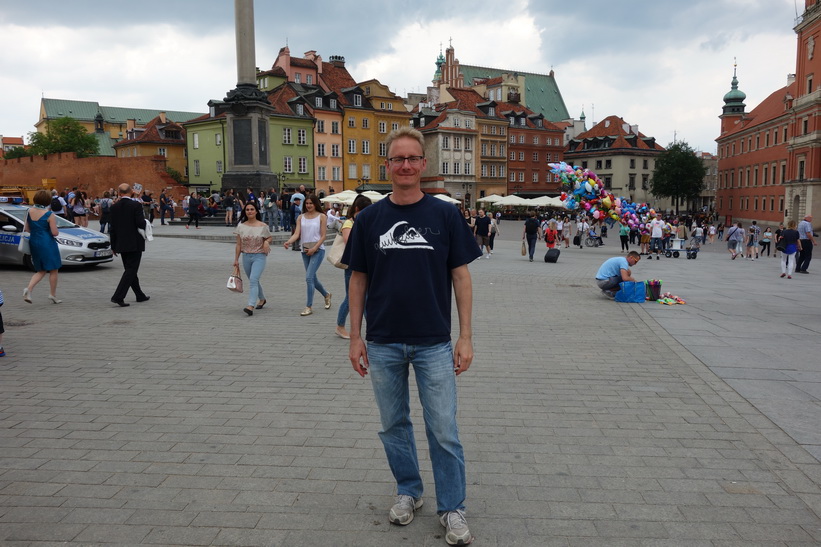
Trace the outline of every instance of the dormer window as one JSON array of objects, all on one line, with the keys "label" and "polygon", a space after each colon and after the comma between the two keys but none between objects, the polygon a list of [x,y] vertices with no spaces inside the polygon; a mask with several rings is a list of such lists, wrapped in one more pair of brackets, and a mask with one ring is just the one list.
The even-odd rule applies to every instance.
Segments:
[{"label": "dormer window", "polygon": [[537,119],[536,122],[537,127],[542,128],[543,126],[543,120],[541,119]]},{"label": "dormer window", "polygon": [[495,107],[492,106],[488,108],[488,116],[495,117]]},{"label": "dormer window", "polygon": [[354,106],[361,107],[362,105],[362,96],[358,94],[356,94],[353,96],[354,102]]},{"label": "dormer window", "polygon": [[515,117],[511,116],[510,119],[510,125],[513,126],[515,125],[515,121],[516,121]]},{"label": "dormer window", "polygon": [[311,74],[307,74],[306,77],[306,84],[308,85],[312,85],[313,81],[312,75]]},{"label": "dormer window", "polygon": [[296,111],[297,115],[304,115],[304,106],[301,104],[297,104],[296,107]]},{"label": "dormer window", "polygon": [[320,108],[322,107],[322,102],[323,102],[321,97],[316,97],[315,100],[315,107]]},{"label": "dormer window", "polygon": [[337,110],[337,103],[336,99],[330,99],[330,108],[335,110],[336,108]]},{"label": "dormer window", "polygon": [[298,84],[302,83],[301,82],[301,73],[295,73],[294,76],[294,82]]},{"label": "dormer window", "polygon": [[521,118],[520,121],[520,125],[524,127],[525,125],[526,127],[526,118]]}]

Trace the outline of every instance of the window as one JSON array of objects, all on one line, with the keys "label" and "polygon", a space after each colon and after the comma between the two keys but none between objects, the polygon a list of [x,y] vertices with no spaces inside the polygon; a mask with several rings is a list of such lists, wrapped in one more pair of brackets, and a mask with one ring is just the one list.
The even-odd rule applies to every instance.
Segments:
[{"label": "window", "polygon": [[649,175],[643,173],[642,178],[642,189],[645,190],[649,189]]},{"label": "window", "polygon": [[516,140],[516,139],[515,135],[511,135],[510,138],[510,144],[515,144]]},{"label": "window", "polygon": [[298,129],[298,144],[301,145],[306,145],[307,143],[307,134],[305,129]]},{"label": "window", "polygon": [[307,74],[306,77],[306,84],[308,85],[312,85],[313,83],[313,79],[312,74]]},{"label": "window", "polygon": [[291,136],[291,128],[283,128],[283,144],[290,144],[292,143]]},{"label": "window", "polygon": [[294,76],[294,82],[298,84],[301,83],[301,73],[295,73]]},{"label": "window", "polygon": [[520,151],[519,154],[519,161],[525,161],[525,153]]},{"label": "window", "polygon": [[167,157],[167,148],[163,147],[159,147],[158,150],[158,155],[162,156]]},{"label": "window", "polygon": [[339,134],[340,132],[339,122],[337,121],[332,121],[331,124],[331,133],[334,134]]},{"label": "window", "polygon": [[296,114],[301,116],[304,115],[304,108],[303,104],[296,104]]},{"label": "window", "polygon": [[770,210],[771,212],[775,210],[774,207],[774,197],[771,196],[770,199]]},{"label": "window", "polygon": [[471,129],[472,127],[472,120],[470,119],[465,119],[464,122],[465,122],[464,124],[466,129]]},{"label": "window", "polygon": [[648,169],[648,161],[649,160],[645,159],[643,161],[643,169]]},{"label": "window", "polygon": [[198,133],[194,133],[193,136],[193,147],[194,149],[198,149],[199,147],[199,142]]},{"label": "window", "polygon": [[441,169],[441,174],[446,175],[449,173],[449,163],[447,162],[442,162]]},{"label": "window", "polygon": [[782,141],[785,142],[788,140],[788,128],[786,125],[783,129],[783,137]]},{"label": "window", "polygon": [[332,167],[332,180],[335,181],[340,181],[341,179],[341,167]]},{"label": "window", "polygon": [[317,133],[325,133],[325,131],[324,120],[317,120],[316,125],[316,129]]},{"label": "window", "polygon": [[596,160],[596,169],[597,171],[602,169],[602,160]]},{"label": "window", "polygon": [[506,177],[505,176],[505,167],[506,166],[503,165],[499,166],[499,176],[502,178]]},{"label": "window", "polygon": [[490,134],[495,135],[497,134],[497,130],[496,126],[491,126],[490,129]]},{"label": "window", "polygon": [[483,156],[487,156],[488,146],[489,145],[485,142],[484,141],[481,145],[481,155]]},{"label": "window", "polygon": [[442,139],[442,149],[449,149],[450,147],[450,138],[447,136],[443,136]]},{"label": "window", "polygon": [[635,190],[635,181],[636,175],[634,174],[629,174],[629,178],[628,187],[629,190]]},{"label": "window", "polygon": [[533,152],[532,155],[532,161],[536,162],[539,161],[539,153],[537,152]]},{"label": "window", "polygon": [[460,127],[460,118],[456,117],[454,117],[453,120],[453,126],[456,127]]},{"label": "window", "polygon": [[516,118],[514,117],[510,117],[509,120],[511,126],[514,126],[516,121]]},{"label": "window", "polygon": [[798,168],[797,177],[799,181],[803,181],[804,180],[805,172],[805,161],[806,160],[802,159],[798,161]]},{"label": "window", "polygon": [[358,94],[353,95],[354,102],[354,106],[359,107],[363,106],[362,105],[362,96]]},{"label": "window", "polygon": [[535,136],[532,139],[534,145],[539,145],[539,137]]},{"label": "window", "polygon": [[454,175],[458,175],[460,174],[460,170],[461,164],[458,162],[454,162],[453,167],[453,173]]},{"label": "window", "polygon": [[387,106],[388,111],[393,110],[393,105],[392,103],[388,103]]},{"label": "window", "polygon": [[[758,166],[755,166],[753,172],[753,186],[758,186],[758,173],[759,169]],[[757,211],[757,206],[756,209]]]},{"label": "window", "polygon": [[363,118],[362,121],[362,128],[364,129],[368,129],[369,127],[369,118]]},{"label": "window", "polygon": [[509,175],[509,181],[511,182],[515,182],[515,178],[516,178],[515,172],[510,172]]},{"label": "window", "polygon": [[348,178],[352,179],[356,179],[357,177],[357,165],[355,164],[349,164],[348,171]]},{"label": "window", "polygon": [[384,158],[387,154],[387,143],[383,142],[379,142],[379,156]]},{"label": "window", "polygon": [[461,148],[461,138],[460,136],[456,136],[452,138],[454,142],[453,145],[454,150],[460,150]]},{"label": "window", "polygon": [[754,206],[753,210],[756,211],[758,211],[759,199],[760,198],[756,197],[754,199]]},{"label": "window", "polygon": [[[337,100],[335,99],[330,99],[329,101],[329,105],[331,109],[337,109]],[[340,179],[335,179],[338,180]]]},{"label": "window", "polygon": [[362,178],[370,179],[371,177],[371,165],[369,164],[364,164],[362,167]]},{"label": "window", "polygon": [[520,121],[520,126],[526,126],[526,118],[521,118]]},{"label": "window", "polygon": [[497,155],[497,147],[496,143],[491,143],[490,150],[490,155],[494,157]]},{"label": "window", "polygon": [[348,120],[348,127],[351,128],[355,128],[356,126],[356,121],[354,117],[349,117]]},{"label": "window", "polygon": [[[506,128],[504,127],[500,127],[499,130],[499,134],[501,135],[505,135],[506,133]],[[495,135],[495,132],[494,133]]]},{"label": "window", "polygon": [[200,160],[194,160],[194,170],[195,176],[200,176]]},{"label": "window", "polygon": [[809,119],[805,117],[802,121],[802,134],[806,135],[808,132],[809,123]]},{"label": "window", "polygon": [[357,149],[356,140],[354,139],[349,139],[348,142],[348,153],[351,154],[355,154],[357,153]]},{"label": "window", "polygon": [[509,160],[511,161],[515,161],[516,159],[516,153],[513,151],[510,152]]},{"label": "window", "polygon": [[487,177],[487,165],[483,164],[481,166],[481,176],[483,177]]},{"label": "window", "polygon": [[299,157],[298,159],[298,163],[299,173],[303,174],[307,173],[307,158],[305,157]]},{"label": "window", "polygon": [[470,162],[465,162],[464,165],[464,174],[466,175],[470,175],[471,173],[471,166]]},{"label": "window", "polygon": [[326,175],[326,167],[322,166],[318,166],[320,167],[317,167],[317,179],[320,180],[327,180]]},{"label": "window", "polygon": [[636,165],[636,160],[631,158],[629,161],[629,168],[631,169],[635,169]]},{"label": "window", "polygon": [[[488,108],[488,116],[495,117],[496,113],[495,112],[495,107],[492,107],[492,106]],[[495,131],[494,132],[495,134]]]},{"label": "window", "polygon": [[611,169],[612,167],[612,160],[608,159],[606,160],[605,161],[605,169]]},{"label": "window", "polygon": [[465,137],[465,150],[468,151],[472,150],[472,138],[470,137]]},{"label": "window", "polygon": [[383,134],[387,132],[387,126],[386,122],[382,121],[381,120],[378,124],[378,132]]},{"label": "window", "polygon": [[220,146],[221,145],[222,137],[221,133],[215,133],[215,142],[216,146]]},{"label": "window", "polygon": [[588,167],[588,162],[586,161],[582,161],[582,169],[587,169]]},{"label": "window", "polygon": [[283,159],[283,171],[287,173],[293,173],[292,157],[286,155]]},{"label": "window", "polygon": [[490,176],[492,177],[496,177],[497,175],[497,167],[495,164],[491,164],[493,165],[490,165]]},{"label": "window", "polygon": [[321,97],[315,97],[315,107],[317,108],[321,108],[323,105],[323,101]]},{"label": "window", "polygon": [[518,181],[520,182],[524,182],[524,172],[519,172],[518,175]]},{"label": "window", "polygon": [[387,172],[386,167],[384,164],[380,165],[379,166],[379,180],[383,180],[383,181],[387,179]]},{"label": "window", "polygon": [[370,141],[368,140],[362,140],[362,154],[370,154]]},{"label": "window", "polygon": [[397,122],[393,122],[391,125],[392,132],[399,129],[399,125]]},{"label": "window", "polygon": [[764,134],[765,139],[765,147],[768,147],[769,145],[770,135],[769,131]]},{"label": "window", "polygon": [[538,177],[539,179],[539,176],[538,172],[533,172],[532,175],[532,181],[533,183],[537,183],[539,182]]},{"label": "window", "polygon": [[332,144],[331,147],[331,156],[334,157],[340,157],[340,145],[338,144]]},{"label": "window", "polygon": [[318,143],[317,146],[317,156],[322,157],[326,156],[325,151],[325,146],[327,146],[323,143]]}]

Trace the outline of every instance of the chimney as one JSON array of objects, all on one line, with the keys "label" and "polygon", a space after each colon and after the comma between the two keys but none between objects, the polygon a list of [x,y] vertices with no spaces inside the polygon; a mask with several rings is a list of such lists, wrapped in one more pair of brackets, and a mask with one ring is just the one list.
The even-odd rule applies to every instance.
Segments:
[{"label": "chimney", "polygon": [[637,123],[635,124],[630,126],[630,129],[633,134],[638,135],[639,132]]},{"label": "chimney", "polygon": [[134,119],[127,119],[126,122],[126,130],[131,130],[135,128],[136,126],[136,120]]},{"label": "chimney", "polygon": [[344,68],[345,66],[345,56],[333,55],[329,58],[330,63],[334,66],[338,68]]},{"label": "chimney", "polygon": [[787,84],[788,86],[794,83],[796,78],[796,75],[794,74],[788,74],[787,77]]},{"label": "chimney", "polygon": [[166,112],[160,112],[159,115],[160,120],[163,124],[167,123]]}]

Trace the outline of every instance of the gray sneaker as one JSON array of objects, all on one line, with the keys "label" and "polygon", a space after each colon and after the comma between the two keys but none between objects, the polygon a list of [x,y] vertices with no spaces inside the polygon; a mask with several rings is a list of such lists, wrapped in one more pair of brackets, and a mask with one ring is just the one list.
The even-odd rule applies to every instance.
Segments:
[{"label": "gray sneaker", "polygon": [[455,545],[460,546],[470,544],[474,539],[469,530],[464,514],[463,510],[455,510],[441,514],[439,518],[441,525],[446,528],[446,542],[450,545]]},{"label": "gray sneaker", "polygon": [[395,503],[389,513],[389,519],[392,523],[403,526],[409,524],[414,518],[414,511],[420,508],[423,504],[422,498],[415,499],[411,496],[405,495],[398,495]]},{"label": "gray sneaker", "polygon": [[606,290],[601,290],[602,294],[608,298],[613,299],[615,298],[615,294],[613,292]]}]

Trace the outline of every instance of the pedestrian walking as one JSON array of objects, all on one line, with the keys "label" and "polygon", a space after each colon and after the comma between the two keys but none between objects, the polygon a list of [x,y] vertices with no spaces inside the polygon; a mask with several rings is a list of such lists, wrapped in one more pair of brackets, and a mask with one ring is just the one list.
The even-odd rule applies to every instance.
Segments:
[{"label": "pedestrian walking", "polygon": [[33,303],[31,296],[35,287],[48,273],[49,277],[50,293],[48,297],[55,305],[62,302],[56,295],[58,279],[58,271],[62,264],[60,252],[55,238],[59,236],[56,220],[56,214],[50,210],[51,198],[47,190],[38,190],[33,197],[34,206],[28,210],[25,223],[24,230],[30,233],[29,243],[31,260],[35,271],[23,293],[24,302]]},{"label": "pedestrian walking", "polygon": [[[349,312],[349,286],[350,280],[353,270],[349,267],[344,269],[345,298],[339,308],[337,319],[336,334],[345,340],[351,338],[345,327],[346,320]],[[363,195],[359,195],[354,200],[348,212],[348,217],[343,224],[341,230],[341,235],[347,247],[351,231],[354,225],[356,217],[363,209],[372,204],[371,199]]]},{"label": "pedestrian walking", "polygon": [[[305,309],[299,315],[304,316],[312,314],[312,308],[315,290],[323,296],[325,309],[329,309],[331,305],[331,293],[327,291],[317,277],[317,273],[325,254],[324,240],[326,236],[327,226],[326,215],[322,212],[322,206],[318,197],[314,194],[310,194],[305,201],[305,212],[299,215],[295,222],[295,233],[283,244],[286,251],[295,241],[300,240],[302,249],[302,257],[306,273],[307,296]],[[297,199],[292,205],[296,206],[299,200]]]},{"label": "pedestrian walking", "polygon": [[242,254],[242,264],[249,282],[248,304],[243,310],[247,315],[252,316],[255,309],[262,309],[267,302],[260,281],[261,276],[265,269],[272,239],[271,233],[267,225],[260,219],[261,215],[257,202],[249,199],[244,208],[235,231],[236,239],[234,267],[239,269],[239,259]]},{"label": "pedestrian walking", "polygon": [[809,274],[808,269],[812,256],[813,247],[817,244],[814,238],[812,223],[812,215],[806,215],[798,225],[797,230],[799,234],[800,244],[800,253],[797,260],[796,269],[796,273]]},{"label": "pedestrian walking", "polygon": [[796,254],[802,250],[803,242],[800,238],[800,233],[796,228],[796,220],[790,220],[787,225],[787,229],[783,230],[778,244],[783,248],[781,262],[781,278],[787,277],[789,280],[796,265]]},{"label": "pedestrian walking", "polygon": [[115,256],[120,255],[123,263],[124,271],[112,297],[111,301],[121,307],[127,307],[131,304],[123,302],[130,288],[134,292],[137,302],[146,302],[150,297],[145,294],[141,288],[138,275],[142,254],[145,250],[145,239],[138,230],[144,230],[147,225],[141,204],[133,198],[131,185],[125,183],[118,186],[119,198],[111,207],[111,228],[110,232],[111,246]]}]

